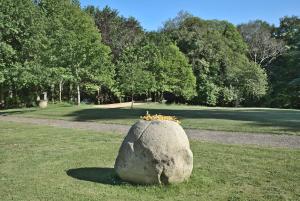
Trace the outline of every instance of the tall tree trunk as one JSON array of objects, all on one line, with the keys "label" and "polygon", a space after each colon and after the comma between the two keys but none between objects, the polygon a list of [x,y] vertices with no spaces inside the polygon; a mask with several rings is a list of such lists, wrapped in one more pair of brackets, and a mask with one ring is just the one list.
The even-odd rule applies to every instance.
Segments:
[{"label": "tall tree trunk", "polygon": [[53,105],[54,103],[54,95],[55,85],[53,84],[51,84],[51,98]]},{"label": "tall tree trunk", "polygon": [[160,103],[162,103],[162,93],[161,92],[157,92],[157,101]]},{"label": "tall tree trunk", "polygon": [[80,88],[78,83],[77,85],[77,104],[79,107],[80,103]]},{"label": "tall tree trunk", "polygon": [[9,92],[7,93],[9,93],[9,97],[12,98],[13,98],[13,92],[11,88],[9,88]]},{"label": "tall tree trunk", "polygon": [[235,107],[239,107],[240,99],[239,100],[239,95],[238,95],[235,101]]},{"label": "tall tree trunk", "polygon": [[36,96],[36,101],[39,102],[40,100],[40,96],[38,87],[35,87],[35,91],[34,95]]},{"label": "tall tree trunk", "polygon": [[97,91],[97,104],[100,105],[100,86]]},{"label": "tall tree trunk", "polygon": [[71,82],[70,84],[69,88],[70,86],[69,91],[69,98],[70,102],[73,102],[73,96],[72,91],[73,93],[73,87]]},{"label": "tall tree trunk", "polygon": [[149,90],[146,90],[146,101],[148,104],[149,98]]},{"label": "tall tree trunk", "polygon": [[0,109],[2,106],[3,108],[5,103],[4,100],[4,90],[2,85],[0,85]]},{"label": "tall tree trunk", "polygon": [[163,101],[163,92],[160,92],[160,98],[159,96],[160,102],[161,104]]},{"label": "tall tree trunk", "polygon": [[62,100],[62,79],[59,83],[59,101],[61,104]]},{"label": "tall tree trunk", "polygon": [[131,94],[131,109],[133,109],[133,101],[134,103],[133,91]]},{"label": "tall tree trunk", "polygon": [[238,107],[239,105],[239,100],[236,100],[235,103],[235,107]]},{"label": "tall tree trunk", "polygon": [[43,92],[43,100],[48,101],[48,96],[47,92]]}]

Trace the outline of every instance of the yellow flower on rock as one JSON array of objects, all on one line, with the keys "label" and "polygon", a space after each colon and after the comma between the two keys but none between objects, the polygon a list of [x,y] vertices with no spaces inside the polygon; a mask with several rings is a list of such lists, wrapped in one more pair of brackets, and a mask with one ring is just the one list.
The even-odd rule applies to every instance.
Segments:
[{"label": "yellow flower on rock", "polygon": [[174,116],[169,116],[154,114],[156,115],[150,115],[148,112],[148,110],[145,116],[141,116],[140,118],[147,121],[162,120],[167,120],[177,122],[179,125],[180,123],[180,121]]}]

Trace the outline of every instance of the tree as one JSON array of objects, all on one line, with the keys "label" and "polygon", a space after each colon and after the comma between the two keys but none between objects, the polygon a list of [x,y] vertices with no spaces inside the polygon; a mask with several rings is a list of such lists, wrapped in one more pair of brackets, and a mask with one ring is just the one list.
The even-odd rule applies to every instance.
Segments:
[{"label": "tree", "polygon": [[248,98],[252,98],[256,99],[260,98],[265,95],[268,87],[267,77],[265,71],[257,64],[253,62],[249,62],[246,57],[241,57],[237,56],[236,59],[232,65],[234,67],[228,68],[226,83],[230,83],[228,88],[231,89],[233,94],[236,107],[241,102]]},{"label": "tree", "polygon": [[120,84],[121,91],[125,94],[130,94],[132,103],[131,108],[133,107],[134,97],[137,94],[144,94],[147,90],[149,86],[149,81],[152,77],[150,72],[148,70],[147,72],[146,59],[143,55],[141,51],[140,52],[138,48],[128,47],[123,53],[118,61],[117,65],[118,73],[118,80]]},{"label": "tree", "polygon": [[[113,81],[114,69],[109,55],[110,53],[110,49],[101,43],[101,36],[94,24],[92,18],[80,10],[80,8],[66,0],[64,1],[43,0],[40,5],[41,9],[45,11],[50,23],[47,33],[51,43],[51,47],[45,57],[45,62],[53,69],[52,72],[61,71],[61,67],[65,69],[64,72],[68,72],[67,78],[62,76],[55,80],[56,83],[60,83],[60,88],[63,79],[67,79],[71,85],[75,84],[77,93],[77,103],[79,106],[81,97],[81,88],[91,89],[91,85],[98,88],[103,85],[107,85],[110,86]],[[46,56],[50,54],[50,58]]]},{"label": "tree", "polygon": [[284,41],[287,46],[287,51],[282,55],[275,60],[272,65],[270,69],[270,76],[271,88],[269,94],[267,98],[267,104],[273,107],[296,108],[300,108],[300,86],[297,84],[300,76],[300,21],[299,17],[291,16],[293,17],[285,17],[280,20],[280,26],[276,29],[277,37]]},{"label": "tree", "polygon": [[114,56],[115,60],[119,57],[121,53],[126,47],[133,46],[139,42],[143,35],[143,30],[139,22],[133,17],[125,18],[119,15],[118,11],[107,6],[101,10],[93,6],[87,6],[84,10],[93,17],[96,25],[100,32],[102,36],[103,43],[110,47]]},{"label": "tree", "polygon": [[176,17],[165,22],[164,26],[159,32],[145,32],[138,21],[132,17],[127,18],[120,16],[117,10],[107,7],[101,9],[91,6],[81,9],[79,0],[1,0],[0,8],[0,107],[17,106],[33,106],[42,92],[51,92],[49,96],[53,103],[57,98],[60,102],[69,95],[70,101],[74,101],[76,88],[77,104],[80,104],[81,98],[92,100],[99,103],[105,101],[113,102],[125,96],[130,97],[132,101],[152,97],[156,102],[162,100],[215,106],[250,105],[257,105],[262,104],[274,107],[290,107],[299,108],[300,88],[299,84],[300,74],[300,33],[300,21],[298,16],[284,17],[280,20],[280,27],[272,26],[262,20],[251,21],[236,27],[229,22],[216,20],[203,20],[186,12],[182,11]]},{"label": "tree", "polygon": [[165,35],[153,32],[147,35],[147,45],[145,46],[152,54],[152,56],[149,56],[150,62],[149,70],[151,71],[155,78],[155,86],[153,87],[154,91],[159,94],[158,100],[161,101],[165,92],[171,93],[178,97],[181,96],[187,100],[191,99],[195,94],[195,86],[196,82],[195,77],[193,73],[191,65],[188,64],[188,60],[175,44],[170,41]]},{"label": "tree", "polygon": [[161,31],[166,32],[171,32],[175,30],[180,28],[181,24],[187,19],[193,17],[193,15],[186,11],[182,10],[180,11],[179,11],[176,17],[172,19],[170,19],[165,22],[164,23],[163,27],[162,27]]},{"label": "tree", "polygon": [[150,93],[154,96],[155,100],[162,101],[164,93],[168,92],[174,94],[174,96],[181,96],[188,100],[195,95],[195,78],[193,74],[191,66],[188,63],[187,59],[172,42],[162,35],[155,33],[149,33],[138,46],[132,47],[126,50],[122,55],[117,66],[118,72],[119,82],[124,93],[129,93],[133,99],[135,94],[141,94],[149,96]]},{"label": "tree", "polygon": [[4,94],[6,93],[10,94],[7,100],[12,100],[14,95],[14,100],[21,98],[16,94],[25,88],[35,87],[36,81],[39,78],[41,70],[43,67],[40,61],[40,57],[39,52],[42,52],[47,45],[44,29],[42,13],[38,11],[31,0],[18,0],[14,1],[4,0],[0,2],[0,45],[0,77],[1,103],[4,104]]},{"label": "tree", "polygon": [[[246,57],[247,46],[237,30],[233,25],[225,21],[209,20],[201,20],[199,17],[191,17],[181,18],[175,29],[163,28],[163,32],[176,42],[181,51],[189,58],[189,63],[192,65],[194,74],[197,80],[196,88],[197,90],[197,95],[192,101],[192,103],[210,105],[231,105],[241,101],[242,93],[246,101],[250,100],[250,96],[261,97],[266,88],[266,76],[263,70],[257,70],[258,66],[255,67]],[[260,80],[260,82],[252,82],[254,88],[248,87],[236,83],[248,83],[246,74],[252,72],[251,77],[252,80]],[[259,94],[255,92],[256,88],[261,88]],[[232,74],[238,76],[234,81]]]},{"label": "tree", "polygon": [[256,21],[251,21],[245,24],[242,24],[237,27],[239,31],[243,37],[244,41],[248,44],[249,49],[248,50],[251,60],[260,65],[266,67],[271,64],[271,62],[275,59],[285,51],[285,45],[283,41],[274,37],[274,27],[271,26],[266,22],[259,20],[254,20]]}]

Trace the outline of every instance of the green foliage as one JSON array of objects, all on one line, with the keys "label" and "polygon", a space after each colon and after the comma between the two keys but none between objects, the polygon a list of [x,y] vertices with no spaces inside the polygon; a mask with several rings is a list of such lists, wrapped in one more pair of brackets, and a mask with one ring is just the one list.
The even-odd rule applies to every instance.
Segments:
[{"label": "green foliage", "polygon": [[26,0],[8,1],[1,1],[1,18],[0,27],[1,31],[0,36],[1,41],[0,54],[0,82],[7,91],[1,91],[1,93],[10,93],[20,91],[24,92],[30,88],[37,95],[51,87],[60,84],[61,87],[65,82],[77,85],[84,88],[85,85],[103,86],[111,87],[114,83],[114,67],[111,63],[110,48],[102,44],[100,34],[95,26],[92,18],[81,10],[77,1],[61,0],[63,1],[49,0],[41,0],[33,3],[31,0]]},{"label": "green foliage", "polygon": [[155,76],[155,86],[156,90],[161,94],[165,92],[169,92],[174,94],[178,96],[182,96],[187,100],[191,98],[195,95],[195,78],[193,74],[191,66],[188,63],[188,61],[184,54],[181,53],[178,47],[171,42],[166,40],[163,35],[153,33],[148,36],[149,47],[156,48],[157,52],[150,62],[151,63],[150,70]]},{"label": "green foliage", "polygon": [[227,74],[228,78],[228,82],[235,93],[233,97],[235,97],[235,100],[239,102],[243,101],[247,98],[259,98],[266,94],[267,86],[268,85],[265,71],[257,64],[252,62],[249,63],[246,58],[241,58],[241,61],[237,56],[236,63],[231,65],[237,67],[235,68],[229,68]]},{"label": "green foliage", "polygon": [[274,61],[269,71],[272,87],[267,98],[266,102],[273,107],[296,108],[300,108],[300,87],[297,83],[297,80],[299,80],[300,74],[300,21],[299,17],[291,16],[293,17],[285,17],[281,19],[280,25],[277,31],[278,35],[277,37],[285,41],[288,49],[284,54]]},{"label": "green foliage", "polygon": [[94,21],[102,36],[103,43],[109,46],[112,50],[113,55],[116,60],[126,47],[135,45],[139,42],[143,35],[143,30],[139,22],[133,17],[125,18],[119,15],[118,11],[107,6],[101,10],[93,6],[88,6],[83,10],[93,17]]},{"label": "green foliage", "polygon": [[279,107],[299,107],[300,92],[298,82],[300,76],[299,55],[299,18],[295,16],[282,18],[279,27],[274,27],[263,21],[258,20],[236,26],[228,22],[216,20],[203,20],[186,12],[182,11],[176,17],[165,22],[164,26],[159,32],[145,32],[138,21],[132,17],[126,18],[119,15],[118,11],[106,6],[102,10],[93,6],[88,6],[81,10],[79,0],[14,0],[1,0],[0,8],[0,107],[6,106],[15,101],[19,106],[26,105],[34,105],[34,100],[38,98],[41,93],[51,91],[50,96],[54,103],[54,98],[67,99],[73,102],[76,88],[78,105],[83,93],[84,98],[100,103],[99,97],[106,97],[105,100],[110,102],[121,101],[123,96],[141,99],[152,97],[154,101],[161,101],[166,98],[169,102],[177,102],[208,105],[212,106],[255,105],[262,104]]},{"label": "green foliage", "polygon": [[142,94],[146,93],[148,89],[149,89],[151,84],[150,82],[152,77],[149,71],[147,71],[146,60],[144,57],[143,53],[136,48],[131,47],[126,49],[121,56],[120,59],[117,64],[118,74],[118,80],[120,84],[121,91],[122,91],[124,95],[126,93],[131,95],[132,99],[135,94]]},{"label": "green foliage", "polygon": [[163,31],[176,41],[179,47],[189,58],[190,63],[192,64],[194,73],[197,79],[197,91],[198,95],[193,99],[193,103],[211,105],[213,106],[218,104],[225,105],[231,105],[242,100],[252,97],[258,98],[265,94],[267,85],[266,76],[263,70],[249,61],[245,56],[247,47],[236,28],[231,24],[225,21],[208,21],[202,20],[196,17],[186,17],[178,23],[175,29],[165,28]]},{"label": "green foliage", "polygon": [[[114,71],[110,62],[110,49],[101,43],[101,37],[92,20],[89,16],[81,11],[80,8],[76,7],[71,4],[60,2],[55,5],[59,8],[51,12],[50,12],[53,7],[52,5],[47,5],[47,0],[43,0],[41,5],[41,9],[48,13],[47,17],[51,19],[51,23],[48,31],[50,40],[52,40],[54,48],[49,49],[54,53],[54,57],[47,58],[47,62],[55,68],[65,67],[71,74],[73,82],[82,84],[87,83],[94,83],[100,86],[104,83],[112,86],[112,79]],[[60,26],[57,30],[53,30],[53,24],[58,24],[59,22]]]},{"label": "green foliage", "polygon": [[33,82],[35,77],[39,72],[35,70],[35,66],[40,65],[40,57],[39,52],[43,51],[45,41],[46,41],[43,22],[43,17],[30,0],[18,0],[14,1],[6,0],[0,1],[0,45],[0,79],[6,88],[20,88]]},{"label": "green foliage", "polygon": [[159,95],[158,99],[161,101],[165,92],[169,92],[174,94],[177,96],[182,96],[187,99],[188,99],[194,96],[195,80],[191,67],[188,63],[187,58],[179,51],[178,47],[162,36],[154,33],[150,33],[139,46],[126,49],[121,56],[117,66],[118,72],[119,82],[124,93],[139,94],[147,94],[152,92]]}]

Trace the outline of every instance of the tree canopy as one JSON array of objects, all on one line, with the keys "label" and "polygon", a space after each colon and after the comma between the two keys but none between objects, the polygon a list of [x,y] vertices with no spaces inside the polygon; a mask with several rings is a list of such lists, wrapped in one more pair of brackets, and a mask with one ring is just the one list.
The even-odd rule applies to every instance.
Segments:
[{"label": "tree canopy", "polygon": [[122,17],[117,10],[107,6],[102,9],[93,6],[81,7],[79,0],[1,0],[0,8],[0,107],[13,107],[34,106],[43,92],[47,92],[53,103],[65,101],[79,104],[83,102],[97,103],[141,100],[164,101],[189,104],[197,104],[213,106],[264,106],[294,108],[300,108],[300,65],[300,36],[299,32],[300,21],[298,16],[283,17],[278,27],[261,20],[255,20],[235,26],[229,22],[220,20],[204,20],[184,11],[179,12],[177,16],[165,22],[162,28],[157,31],[146,31],[135,17]]},{"label": "tree canopy", "polygon": [[274,107],[296,108],[300,108],[300,87],[299,83],[300,73],[300,18],[294,16],[290,17],[285,17],[280,20],[280,25],[277,30],[278,35],[276,37],[284,41],[287,47],[287,50],[273,62],[269,71],[270,80],[271,84],[271,88],[269,94],[266,98],[267,99],[267,103]]},{"label": "tree canopy", "polygon": [[[194,74],[197,80],[197,96],[193,98],[193,103],[209,105],[232,105],[251,98],[259,98],[265,94],[267,85],[267,78],[264,72],[259,66],[248,60],[246,56],[247,46],[235,26],[225,21],[205,20],[185,14],[185,17],[180,20],[176,20],[178,24],[174,28],[170,28],[169,23],[166,23],[167,27],[163,29],[163,32],[169,35],[177,44],[181,51],[185,53],[193,67]],[[179,15],[176,19],[180,19]]]}]

